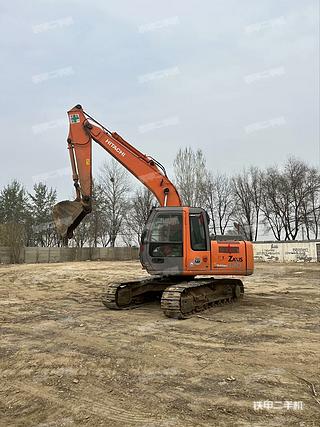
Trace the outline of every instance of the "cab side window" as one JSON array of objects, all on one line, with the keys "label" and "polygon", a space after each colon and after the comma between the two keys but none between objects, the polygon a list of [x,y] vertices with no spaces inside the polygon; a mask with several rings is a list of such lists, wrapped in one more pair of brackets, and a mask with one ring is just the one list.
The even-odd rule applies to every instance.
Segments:
[{"label": "cab side window", "polygon": [[191,242],[191,246],[193,250],[198,251],[202,251],[207,250],[207,242],[205,225],[205,221],[202,213],[198,214],[190,214],[189,219],[190,217],[190,226]]}]

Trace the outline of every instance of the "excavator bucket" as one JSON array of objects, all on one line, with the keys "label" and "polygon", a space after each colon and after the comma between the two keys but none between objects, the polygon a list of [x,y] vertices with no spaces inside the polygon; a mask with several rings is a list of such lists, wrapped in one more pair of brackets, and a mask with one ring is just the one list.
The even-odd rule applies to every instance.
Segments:
[{"label": "excavator bucket", "polygon": [[83,219],[89,212],[89,211],[84,208],[81,202],[77,201],[70,201],[66,200],[58,203],[53,207],[53,219],[58,233],[62,239],[67,239],[73,237],[73,232]]}]

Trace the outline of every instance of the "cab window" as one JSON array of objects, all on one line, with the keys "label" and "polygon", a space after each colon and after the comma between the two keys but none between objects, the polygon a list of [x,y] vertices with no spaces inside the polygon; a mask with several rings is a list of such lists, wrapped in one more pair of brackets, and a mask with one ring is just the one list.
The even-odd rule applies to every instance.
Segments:
[{"label": "cab window", "polygon": [[207,244],[205,224],[204,218],[202,213],[198,214],[190,214],[189,219],[190,217],[190,226],[191,242],[191,246],[193,250],[198,251],[202,251],[207,250]]},{"label": "cab window", "polygon": [[152,257],[183,257],[183,240],[182,213],[177,213],[171,214],[159,213],[155,218],[152,225],[150,237],[149,252]]}]

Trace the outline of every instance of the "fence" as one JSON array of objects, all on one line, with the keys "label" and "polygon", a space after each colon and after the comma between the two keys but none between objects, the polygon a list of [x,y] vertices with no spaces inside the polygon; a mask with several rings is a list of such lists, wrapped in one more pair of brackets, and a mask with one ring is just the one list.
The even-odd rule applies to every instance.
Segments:
[{"label": "fence", "polygon": [[255,261],[274,262],[320,262],[320,241],[296,241],[276,242],[258,242],[254,243],[254,257]]},{"label": "fence", "polygon": [[[38,247],[26,247],[21,249],[20,258],[20,263],[46,263],[78,261],[83,261],[90,260],[94,261],[101,260],[107,261],[126,260],[135,260],[139,258],[139,249],[137,248],[126,247],[106,248],[92,248],[86,247],[82,248],[50,247],[52,248],[44,247],[46,248]],[[0,247],[0,263],[6,264],[10,263],[10,248],[4,247]]]},{"label": "fence", "polygon": [[[138,248],[125,247],[107,248],[56,248],[26,247],[21,249],[20,258],[20,263],[48,263],[74,261],[99,260],[107,261],[126,260],[137,260],[139,257]],[[273,262],[320,262],[320,241],[292,241],[288,242],[258,242],[254,243],[254,261]],[[0,247],[0,263],[10,264],[10,248],[4,247]]]}]

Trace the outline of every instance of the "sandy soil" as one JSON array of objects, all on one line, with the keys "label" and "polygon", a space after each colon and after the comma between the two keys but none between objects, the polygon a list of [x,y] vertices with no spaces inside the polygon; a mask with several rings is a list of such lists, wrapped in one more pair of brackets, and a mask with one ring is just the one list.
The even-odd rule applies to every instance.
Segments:
[{"label": "sandy soil", "polygon": [[[166,319],[157,303],[125,311],[109,311],[101,304],[100,298],[109,282],[145,276],[137,262],[84,262],[77,263],[7,266],[0,266],[1,341],[0,354],[0,426],[20,426],[56,427],[65,426],[140,426],[145,427],[234,426],[320,426],[320,379],[319,354],[320,264],[257,264],[254,276],[245,279],[246,295],[240,303],[212,309],[184,321]],[[269,402],[273,402],[274,408],[268,410]]]}]

